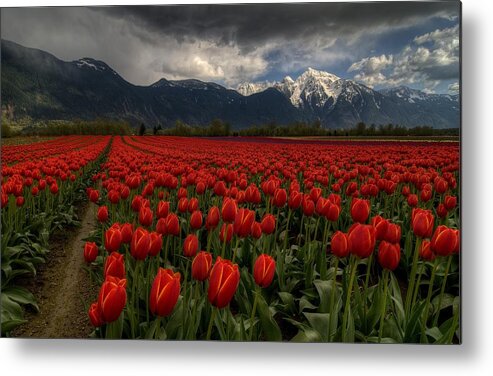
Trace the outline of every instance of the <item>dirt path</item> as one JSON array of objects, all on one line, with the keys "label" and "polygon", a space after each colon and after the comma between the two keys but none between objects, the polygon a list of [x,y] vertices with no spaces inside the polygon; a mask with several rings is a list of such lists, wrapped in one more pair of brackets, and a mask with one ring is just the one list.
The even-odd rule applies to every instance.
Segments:
[{"label": "dirt path", "polygon": [[84,264],[83,251],[84,243],[83,239],[96,227],[96,205],[89,203],[80,212],[81,226],[71,231],[67,231],[54,236],[47,262],[40,271],[29,288],[36,297],[40,309],[39,313],[26,313],[27,323],[15,329],[11,334],[16,337],[61,338],[87,338],[93,329],[89,322],[85,304],[96,299],[97,293],[97,288],[92,286],[87,272],[82,269]]}]

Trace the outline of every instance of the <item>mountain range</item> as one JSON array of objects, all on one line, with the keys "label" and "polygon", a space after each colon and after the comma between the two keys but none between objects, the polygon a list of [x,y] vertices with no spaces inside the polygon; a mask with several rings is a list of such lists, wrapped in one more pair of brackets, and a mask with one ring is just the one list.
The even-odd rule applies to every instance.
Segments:
[{"label": "mountain range", "polygon": [[458,128],[460,121],[460,108],[458,95],[429,94],[402,86],[378,91],[351,80],[340,78],[330,73],[309,68],[295,80],[288,76],[279,82],[243,83],[235,89],[227,88],[215,83],[196,80],[168,80],[164,78],[149,86],[140,86],[129,83],[104,62],[90,58],[84,58],[69,62],[63,61],[44,51],[25,47],[10,41],[1,40],[1,84],[2,106],[10,105],[16,117],[29,116],[35,119],[93,119],[98,117],[127,120],[133,124],[172,126],[177,119],[192,125],[205,125],[217,117],[228,122],[236,129],[273,122],[284,124],[300,121],[310,122],[319,120],[325,128],[349,128],[361,121],[370,124],[397,124],[408,127],[426,125],[436,128]]}]

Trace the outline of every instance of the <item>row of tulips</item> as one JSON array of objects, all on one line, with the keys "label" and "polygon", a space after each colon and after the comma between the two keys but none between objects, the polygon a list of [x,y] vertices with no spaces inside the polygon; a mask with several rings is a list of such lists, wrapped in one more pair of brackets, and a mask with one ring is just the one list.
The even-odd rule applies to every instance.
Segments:
[{"label": "row of tulips", "polygon": [[17,326],[25,322],[22,307],[29,305],[37,311],[37,305],[34,297],[26,288],[19,286],[17,280],[35,276],[39,265],[44,262],[48,253],[49,237],[54,230],[77,224],[77,218],[74,211],[74,202],[79,199],[84,199],[83,189],[102,157],[110,141],[110,137],[87,136],[69,136],[29,145],[2,146],[1,211],[2,236],[1,241],[2,256],[1,273],[2,305],[2,332],[7,334]]},{"label": "row of tulips", "polygon": [[[90,305],[89,315],[97,336],[107,338],[132,338],[400,342],[429,342],[448,343],[459,340],[458,259],[458,148],[456,144],[409,144],[381,143],[374,145],[344,144],[288,144],[202,140],[165,137],[124,137],[114,139],[108,160],[94,177],[94,187],[87,192],[90,200],[99,205],[97,216],[101,226],[84,249],[84,255],[101,287],[98,299]],[[309,159],[316,152],[318,159]]]}]

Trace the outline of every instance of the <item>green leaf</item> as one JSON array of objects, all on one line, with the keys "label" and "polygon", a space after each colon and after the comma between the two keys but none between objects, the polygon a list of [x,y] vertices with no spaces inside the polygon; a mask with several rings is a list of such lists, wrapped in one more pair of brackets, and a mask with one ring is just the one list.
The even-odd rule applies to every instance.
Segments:
[{"label": "green leaf", "polygon": [[272,341],[282,341],[282,334],[280,329],[277,323],[274,319],[272,314],[265,300],[260,292],[256,292],[258,300],[258,307],[257,309],[259,316],[263,332],[267,340]]},{"label": "green leaf", "polygon": [[310,327],[318,332],[322,341],[327,342],[329,338],[330,322],[330,313],[313,313],[305,312],[304,314],[308,321],[310,325]]},{"label": "green leaf", "polygon": [[300,329],[296,335],[290,340],[293,342],[303,342],[301,343],[321,342],[321,340],[320,336],[318,332],[312,329],[307,328],[305,329]]},{"label": "green leaf", "polygon": [[318,293],[320,298],[320,304],[318,310],[321,313],[329,313],[330,311],[330,295],[332,287],[332,281],[318,280],[316,280],[313,282]]}]

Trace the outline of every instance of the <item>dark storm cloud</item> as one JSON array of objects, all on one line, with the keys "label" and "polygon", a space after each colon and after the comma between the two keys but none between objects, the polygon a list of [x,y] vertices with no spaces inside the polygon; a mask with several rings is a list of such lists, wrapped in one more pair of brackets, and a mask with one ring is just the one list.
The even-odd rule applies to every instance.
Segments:
[{"label": "dark storm cloud", "polygon": [[351,73],[377,82],[385,72],[367,69],[380,62],[375,57],[394,55],[393,65],[401,55],[403,63],[396,66],[403,71],[407,64],[412,71],[414,60],[431,73],[412,76],[415,81],[446,74],[439,55],[435,56],[432,47],[426,61],[419,60],[421,50],[414,48],[412,56],[405,60],[401,49],[419,35],[424,39],[413,43],[426,48],[441,35],[426,34],[445,27],[435,25],[448,24],[459,15],[459,2],[418,2],[266,4],[94,7],[14,8],[2,10],[1,25],[2,37],[26,46],[43,49],[67,61],[89,56],[105,61],[130,82],[147,85],[163,77],[170,79],[195,78],[235,86],[241,81],[276,80],[286,75],[296,75],[310,67],[331,71],[348,78],[348,68],[356,64]]},{"label": "dark storm cloud", "polygon": [[458,15],[459,2],[397,2],[369,3],[331,3],[220,5],[146,6],[132,6],[99,8],[99,10],[112,17],[124,19],[146,29],[171,36],[179,41],[210,40],[222,45],[238,44],[242,50],[254,49],[260,43],[278,39],[291,40],[318,37],[347,38],[351,35],[384,30],[388,28],[400,28],[422,22],[433,17],[443,17],[450,18]]}]

